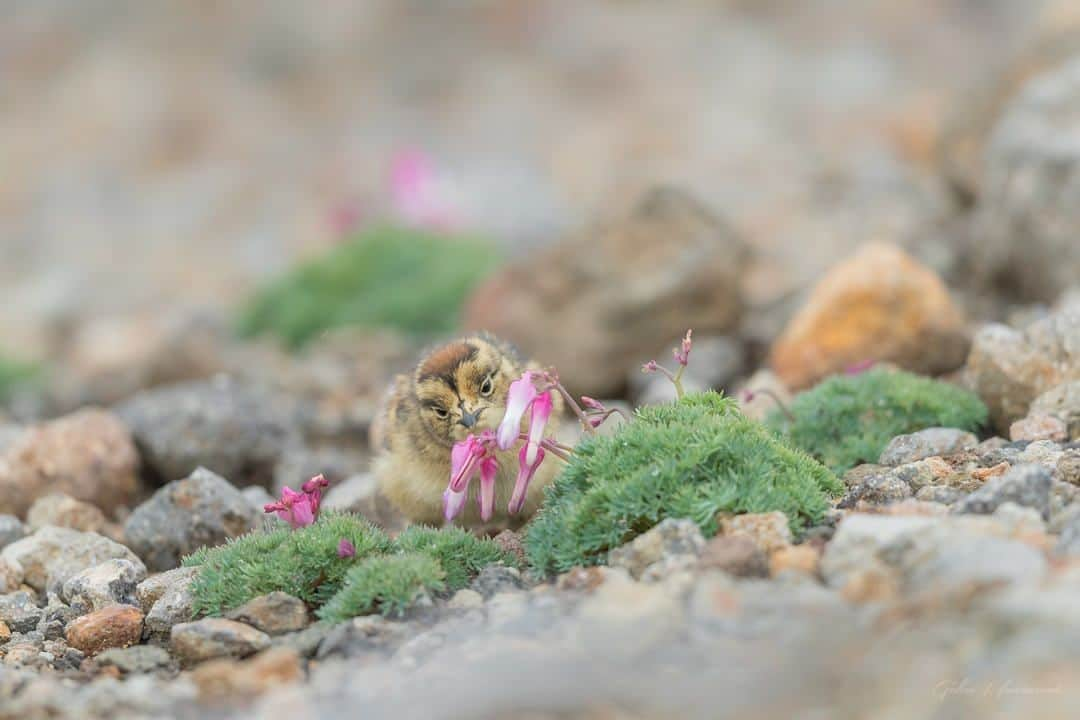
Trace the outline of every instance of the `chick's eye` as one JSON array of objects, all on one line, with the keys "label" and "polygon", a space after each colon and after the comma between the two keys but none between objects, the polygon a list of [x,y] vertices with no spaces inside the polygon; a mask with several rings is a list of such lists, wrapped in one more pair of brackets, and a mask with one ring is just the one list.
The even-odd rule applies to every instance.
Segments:
[{"label": "chick's eye", "polygon": [[481,385],[480,390],[481,395],[485,396],[490,396],[492,393],[494,388],[493,385],[493,380],[491,376],[487,376]]},{"label": "chick's eye", "polygon": [[437,417],[441,419],[444,419],[448,417],[448,411],[441,407],[433,407],[432,409]]}]

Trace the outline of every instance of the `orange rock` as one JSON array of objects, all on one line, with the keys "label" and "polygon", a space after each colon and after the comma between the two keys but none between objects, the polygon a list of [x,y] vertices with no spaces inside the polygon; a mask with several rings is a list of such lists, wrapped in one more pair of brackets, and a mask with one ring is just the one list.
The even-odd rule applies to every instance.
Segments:
[{"label": "orange rock", "polygon": [[972,478],[982,481],[1005,474],[1012,466],[1007,461],[1003,461],[989,468],[977,468],[971,471]]},{"label": "orange rock", "polygon": [[892,244],[873,243],[865,246],[851,258],[835,267],[815,286],[807,303],[791,320],[772,349],[771,365],[787,386],[797,390],[809,387],[822,378],[864,361],[890,361],[905,369],[931,374],[954,370],[964,362],[969,344],[962,313],[952,301],[944,284],[936,274]]},{"label": "orange rock", "polygon": [[75,619],[67,627],[66,638],[69,645],[89,655],[95,654],[109,648],[130,646],[139,642],[141,637],[144,617],[142,611],[133,606],[123,605],[113,605]]},{"label": "orange rock", "polygon": [[272,689],[299,681],[303,675],[298,653],[292,648],[280,647],[266,650],[245,661],[241,661],[225,658],[205,662],[190,672],[202,698],[243,700],[260,695]]},{"label": "orange rock", "polygon": [[773,552],[769,559],[770,575],[774,577],[782,572],[789,571],[811,576],[817,576],[821,553],[811,545],[802,545],[785,547]]}]

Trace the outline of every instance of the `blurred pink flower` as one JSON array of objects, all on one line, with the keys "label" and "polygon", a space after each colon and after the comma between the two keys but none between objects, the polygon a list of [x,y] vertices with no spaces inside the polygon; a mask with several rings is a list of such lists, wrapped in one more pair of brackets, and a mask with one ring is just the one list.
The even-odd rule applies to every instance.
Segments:
[{"label": "blurred pink flower", "polygon": [[301,492],[294,491],[287,486],[282,489],[281,497],[277,502],[264,505],[264,513],[275,513],[282,519],[289,523],[291,527],[295,529],[311,525],[317,520],[319,513],[323,488],[328,487],[329,483],[321,473],[302,484]]},{"label": "blurred pink flower", "polygon": [[356,549],[354,544],[346,538],[342,538],[339,542],[337,550],[338,557],[343,559],[354,557],[356,553]]},{"label": "blurred pink flower", "polygon": [[688,359],[692,346],[692,329],[689,328],[681,344],[681,349],[677,347],[673,351],[673,356],[677,363],[685,368],[688,364]]},{"label": "blurred pink flower", "polygon": [[856,375],[861,374],[871,369],[876,364],[876,360],[870,359],[866,359],[850,365],[843,370],[846,375]]},{"label": "blurred pink flower", "polygon": [[444,231],[453,229],[460,224],[459,213],[438,180],[434,165],[430,157],[418,149],[410,148],[398,152],[391,161],[390,176],[390,192],[394,213],[400,221],[407,225]]}]

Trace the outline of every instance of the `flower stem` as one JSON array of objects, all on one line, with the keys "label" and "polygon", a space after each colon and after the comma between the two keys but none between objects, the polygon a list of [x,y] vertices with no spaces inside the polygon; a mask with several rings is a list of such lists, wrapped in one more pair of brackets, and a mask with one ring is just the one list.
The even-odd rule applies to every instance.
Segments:
[{"label": "flower stem", "polygon": [[680,365],[674,376],[665,370],[674,385],[676,391],[677,399],[681,400],[684,396],[685,392],[682,383],[682,378],[685,367],[684,365]]},{"label": "flower stem", "polygon": [[573,397],[560,382],[549,374],[545,374],[545,378],[548,382],[548,386],[539,391],[540,393],[553,389],[560,393],[579,420],[585,432],[592,434],[596,434],[596,430],[592,427],[586,414]]},{"label": "flower stem", "polygon": [[774,402],[784,415],[789,422],[793,424],[796,422],[796,418],[787,406],[775,392],[767,388],[748,391],[753,395],[761,394],[770,398]]}]

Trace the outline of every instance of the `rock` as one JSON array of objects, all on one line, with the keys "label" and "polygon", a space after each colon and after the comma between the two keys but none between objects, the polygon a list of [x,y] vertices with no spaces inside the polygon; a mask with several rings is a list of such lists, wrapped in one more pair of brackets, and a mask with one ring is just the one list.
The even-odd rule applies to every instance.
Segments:
[{"label": "rock", "polygon": [[148,673],[169,666],[171,662],[171,657],[166,649],[153,645],[134,645],[129,647],[118,647],[105,650],[99,653],[96,657],[97,664],[102,667],[114,667],[127,674]]},{"label": "rock", "polygon": [[793,398],[790,391],[779,377],[771,370],[765,368],[757,371],[736,391],[735,396],[744,415],[755,420],[762,421],[782,405],[789,406]]},{"label": "rock", "polygon": [[847,494],[836,507],[843,508],[854,508],[861,504],[866,504],[880,506],[900,502],[914,495],[910,485],[894,473],[886,473],[880,475],[872,476],[860,484],[850,488]]},{"label": "rock", "polygon": [[704,549],[705,541],[698,526],[692,520],[668,518],[626,544],[611,551],[607,563],[612,567],[625,569],[634,578],[653,580],[659,579],[671,573],[694,565]]},{"label": "rock", "polygon": [[36,629],[42,614],[41,609],[37,607],[34,596],[30,593],[25,591],[19,591],[0,596],[0,619],[12,632],[26,633]]},{"label": "rock", "polygon": [[108,512],[133,500],[138,490],[138,456],[128,430],[115,416],[102,410],[86,409],[28,429],[17,438],[0,457],[0,512],[23,515],[36,499],[47,494],[59,492],[90,503]]},{"label": "rock", "polygon": [[1051,475],[1045,468],[1035,465],[1020,465],[1013,468],[1004,475],[991,479],[981,488],[954,505],[953,512],[960,514],[991,514],[1004,502],[1012,502],[1023,507],[1032,508],[1039,512],[1044,519],[1049,516],[1050,493],[1052,481]]},{"label": "rock", "polygon": [[1080,221],[1080,192],[1074,179],[1079,168],[1074,146],[1080,134],[1080,126],[1074,120],[1080,106],[1080,59],[1074,57],[1059,68],[1031,80],[1009,106],[993,130],[986,152],[985,179],[976,212],[979,241],[973,271],[976,276],[1004,279],[1003,286],[1021,300],[1053,301],[1080,276],[1080,248],[1072,231]]},{"label": "rock", "polygon": [[64,584],[62,596],[77,614],[83,614],[101,609],[112,604],[138,605],[136,594],[136,587],[146,576],[146,567],[122,559],[113,559],[85,570],[75,575]]},{"label": "rock", "polygon": [[482,608],[484,604],[484,596],[475,590],[466,588],[456,592],[450,599],[447,604],[447,609],[458,610],[473,610]]},{"label": "rock", "polygon": [[1038,320],[1022,332],[1003,325],[985,325],[976,332],[964,372],[966,384],[979,395],[988,408],[993,426],[999,433],[1007,434],[1011,424],[1027,415],[1034,399],[1064,382],[1080,379],[1080,321],[1074,316],[1059,314]]},{"label": "rock", "polygon": [[[729,336],[700,336],[695,335],[693,339],[692,361],[685,370],[682,380],[685,392],[700,392],[710,389],[721,389],[727,387],[745,371],[745,350],[741,342]],[[671,381],[659,374],[646,374],[641,372],[641,362],[636,362],[628,370],[628,383],[631,397],[637,405],[669,403],[675,399],[675,391]],[[659,346],[648,356],[662,361],[670,357],[670,349],[680,345],[681,336]]]},{"label": "rock", "polygon": [[26,529],[21,521],[16,517],[12,515],[0,514],[0,550],[14,542],[26,537]]},{"label": "rock", "polygon": [[629,217],[616,223],[586,231],[503,268],[476,290],[466,304],[465,323],[469,329],[486,329],[518,345],[526,355],[558,367],[564,384],[596,398],[619,394],[626,379],[611,368],[624,368],[628,361],[643,362],[676,333],[690,327],[700,336],[728,333],[738,325],[743,307],[739,285],[749,257],[747,245],[723,222],[682,191],[660,188],[646,195]]},{"label": "rock", "polygon": [[[178,574],[162,573],[170,576],[166,585],[159,575],[140,584],[136,591],[141,607],[145,608],[149,600],[161,589],[157,599],[153,601],[146,615],[146,629],[151,634],[164,634],[170,632],[173,626],[190,621],[194,616],[194,599],[191,591],[191,587],[197,573],[197,568],[180,568],[173,572]],[[144,586],[156,580],[156,584],[149,588]]]},{"label": "rock", "polygon": [[878,461],[881,465],[898,466],[936,456],[945,456],[971,449],[979,443],[976,436],[969,432],[954,428],[930,428],[913,433],[894,437],[882,453]]},{"label": "rock", "polygon": [[363,473],[350,476],[340,483],[331,485],[323,501],[323,507],[329,510],[358,513],[382,528],[388,530],[401,530],[407,525],[404,519],[379,490],[374,473]]},{"label": "rock", "polygon": [[478,593],[485,599],[489,599],[500,593],[515,592],[526,589],[526,584],[517,569],[497,564],[492,564],[484,567],[469,587]]},{"label": "rock", "polygon": [[277,517],[270,515],[264,515],[264,506],[277,501],[263,486],[252,485],[243,488],[239,491],[258,513],[263,515],[265,520]]},{"label": "rock", "polygon": [[19,580],[39,591],[45,590],[60,593],[64,584],[77,573],[112,559],[127,560],[145,572],[144,564],[126,547],[95,533],[78,531],[54,526],[46,526],[33,534],[6,547],[0,553],[0,579],[13,576],[4,572],[5,565],[9,570],[16,569]]},{"label": "rock", "polygon": [[526,558],[524,544],[520,535],[512,530],[507,529],[500,532],[493,538],[494,542],[506,553],[517,560],[523,567],[526,563]]},{"label": "rock", "polygon": [[138,644],[141,638],[143,623],[143,613],[136,607],[125,605],[113,605],[75,619],[67,626],[66,639],[69,645],[91,656],[108,648],[125,647]]},{"label": "rock", "polygon": [[1054,551],[1058,554],[1065,556],[1080,556],[1080,511],[1072,513],[1065,525],[1061,530],[1059,540]]},{"label": "rock", "polygon": [[248,624],[270,635],[277,635],[304,629],[310,622],[307,606],[302,600],[283,592],[276,591],[255,598],[228,613],[226,618]]},{"label": "rock", "polygon": [[287,647],[294,650],[303,657],[314,657],[320,645],[336,626],[324,623],[315,623],[300,631],[285,634],[272,638],[273,646],[278,647]]},{"label": "rock", "polygon": [[1041,394],[1031,403],[1030,410],[1032,414],[1047,415],[1057,418],[1064,422],[1066,426],[1068,439],[1075,441],[1080,440],[1080,379],[1062,383]]},{"label": "rock", "polygon": [[154,604],[174,586],[188,584],[199,572],[199,567],[181,567],[173,570],[163,572],[152,575],[137,585],[136,592],[136,598],[140,607],[145,613],[149,613]]},{"label": "rock", "polygon": [[925,531],[939,521],[932,517],[912,515],[883,515],[851,514],[841,521],[833,538],[826,546],[821,563],[822,576],[830,586],[841,589],[856,583],[866,584],[869,577],[886,578],[892,574],[878,556],[878,551],[885,546],[907,535]]},{"label": "rock", "polygon": [[46,640],[57,640],[63,638],[67,625],[78,616],[77,612],[62,602],[55,593],[49,593],[47,605],[41,610],[41,616],[36,629]]},{"label": "rock", "polygon": [[722,534],[727,535],[745,535],[753,539],[764,552],[769,553],[790,545],[792,541],[792,536],[787,517],[783,512],[774,511],[767,513],[748,513],[722,518],[720,523]]},{"label": "rock", "polygon": [[0,620],[0,645],[5,644],[11,640],[12,634],[11,630],[6,623]]},{"label": "rock", "polygon": [[61,493],[51,493],[37,499],[31,506],[27,513],[27,524],[32,531],[48,525],[52,525],[71,528],[77,530],[101,533],[105,530],[107,523],[105,516],[96,506],[80,501]]},{"label": "rock", "polygon": [[233,480],[238,485],[258,484],[268,486],[272,483],[274,469],[284,449],[296,443],[290,418],[291,410],[271,397],[245,384],[221,376],[212,380],[181,383],[142,392],[116,407],[116,411],[131,429],[143,459],[160,481],[166,482],[187,477],[201,467]]},{"label": "rock", "polygon": [[172,627],[170,639],[170,651],[185,664],[192,664],[215,658],[224,657],[242,658],[270,647],[270,639],[268,635],[245,624],[221,618],[206,618],[197,621],[178,624]]},{"label": "rock", "polygon": [[242,494],[225,479],[204,468],[198,468],[187,478],[172,482],[157,491],[152,498],[141,505],[131,514],[124,526],[126,541],[154,570],[168,570],[177,567],[184,556],[204,546],[215,546],[255,528],[261,516]]},{"label": "rock", "polygon": [[807,544],[789,546],[778,550],[769,557],[769,573],[773,578],[785,573],[792,573],[814,577],[818,574],[821,556],[821,551]]},{"label": "rock", "polygon": [[945,505],[951,505],[966,497],[967,493],[957,488],[947,486],[933,485],[928,485],[919,489],[915,494],[915,499],[924,502],[928,502],[939,503]]},{"label": "rock", "polygon": [[678,629],[684,617],[682,591],[686,587],[681,583],[662,582],[654,583],[635,583],[625,575],[612,574],[593,592],[585,597],[578,610],[580,644],[585,647],[603,647],[616,656],[626,658],[644,656]]},{"label": "rock", "polygon": [[1009,432],[1011,441],[1036,441],[1041,440],[1064,441],[1068,438],[1068,430],[1064,421],[1054,416],[1038,414],[1032,414],[1011,424]]},{"label": "rock", "polygon": [[1069,483],[1075,486],[1080,486],[1080,449],[1072,449],[1064,452],[1057,462],[1056,468],[1059,478],[1064,482]]},{"label": "rock", "polygon": [[210,660],[192,670],[191,676],[199,690],[200,697],[205,700],[227,701],[231,703],[247,700],[301,681],[304,676],[299,654],[293,648],[277,647],[261,652],[249,659],[239,662],[229,659]]},{"label": "rock", "polygon": [[366,655],[373,652],[387,654],[414,635],[417,630],[406,623],[393,622],[381,616],[374,615],[355,618],[351,621],[341,623],[333,627],[320,644],[315,656],[317,660],[323,660],[335,656],[353,657]]},{"label": "rock", "polygon": [[1041,580],[1047,573],[1047,562],[1040,551],[1022,542],[958,531],[948,525],[941,525],[907,537],[902,544],[888,548],[884,554],[897,565],[903,576],[903,585],[906,592],[939,594],[945,590],[975,587],[994,587],[1000,584],[1033,584]]},{"label": "rock", "polygon": [[869,243],[848,260],[835,267],[814,287],[807,302],[793,318],[772,347],[770,365],[789,389],[805,389],[825,377],[865,361],[888,361],[910,370],[926,374],[937,374],[958,368],[963,364],[969,345],[962,313],[950,298],[947,288],[937,275],[892,244]]},{"label": "rock", "polygon": [[730,536],[716,536],[708,542],[699,560],[699,569],[704,570],[720,570],[737,577],[767,577],[769,572],[769,558],[753,539],[745,535],[732,535]]}]

